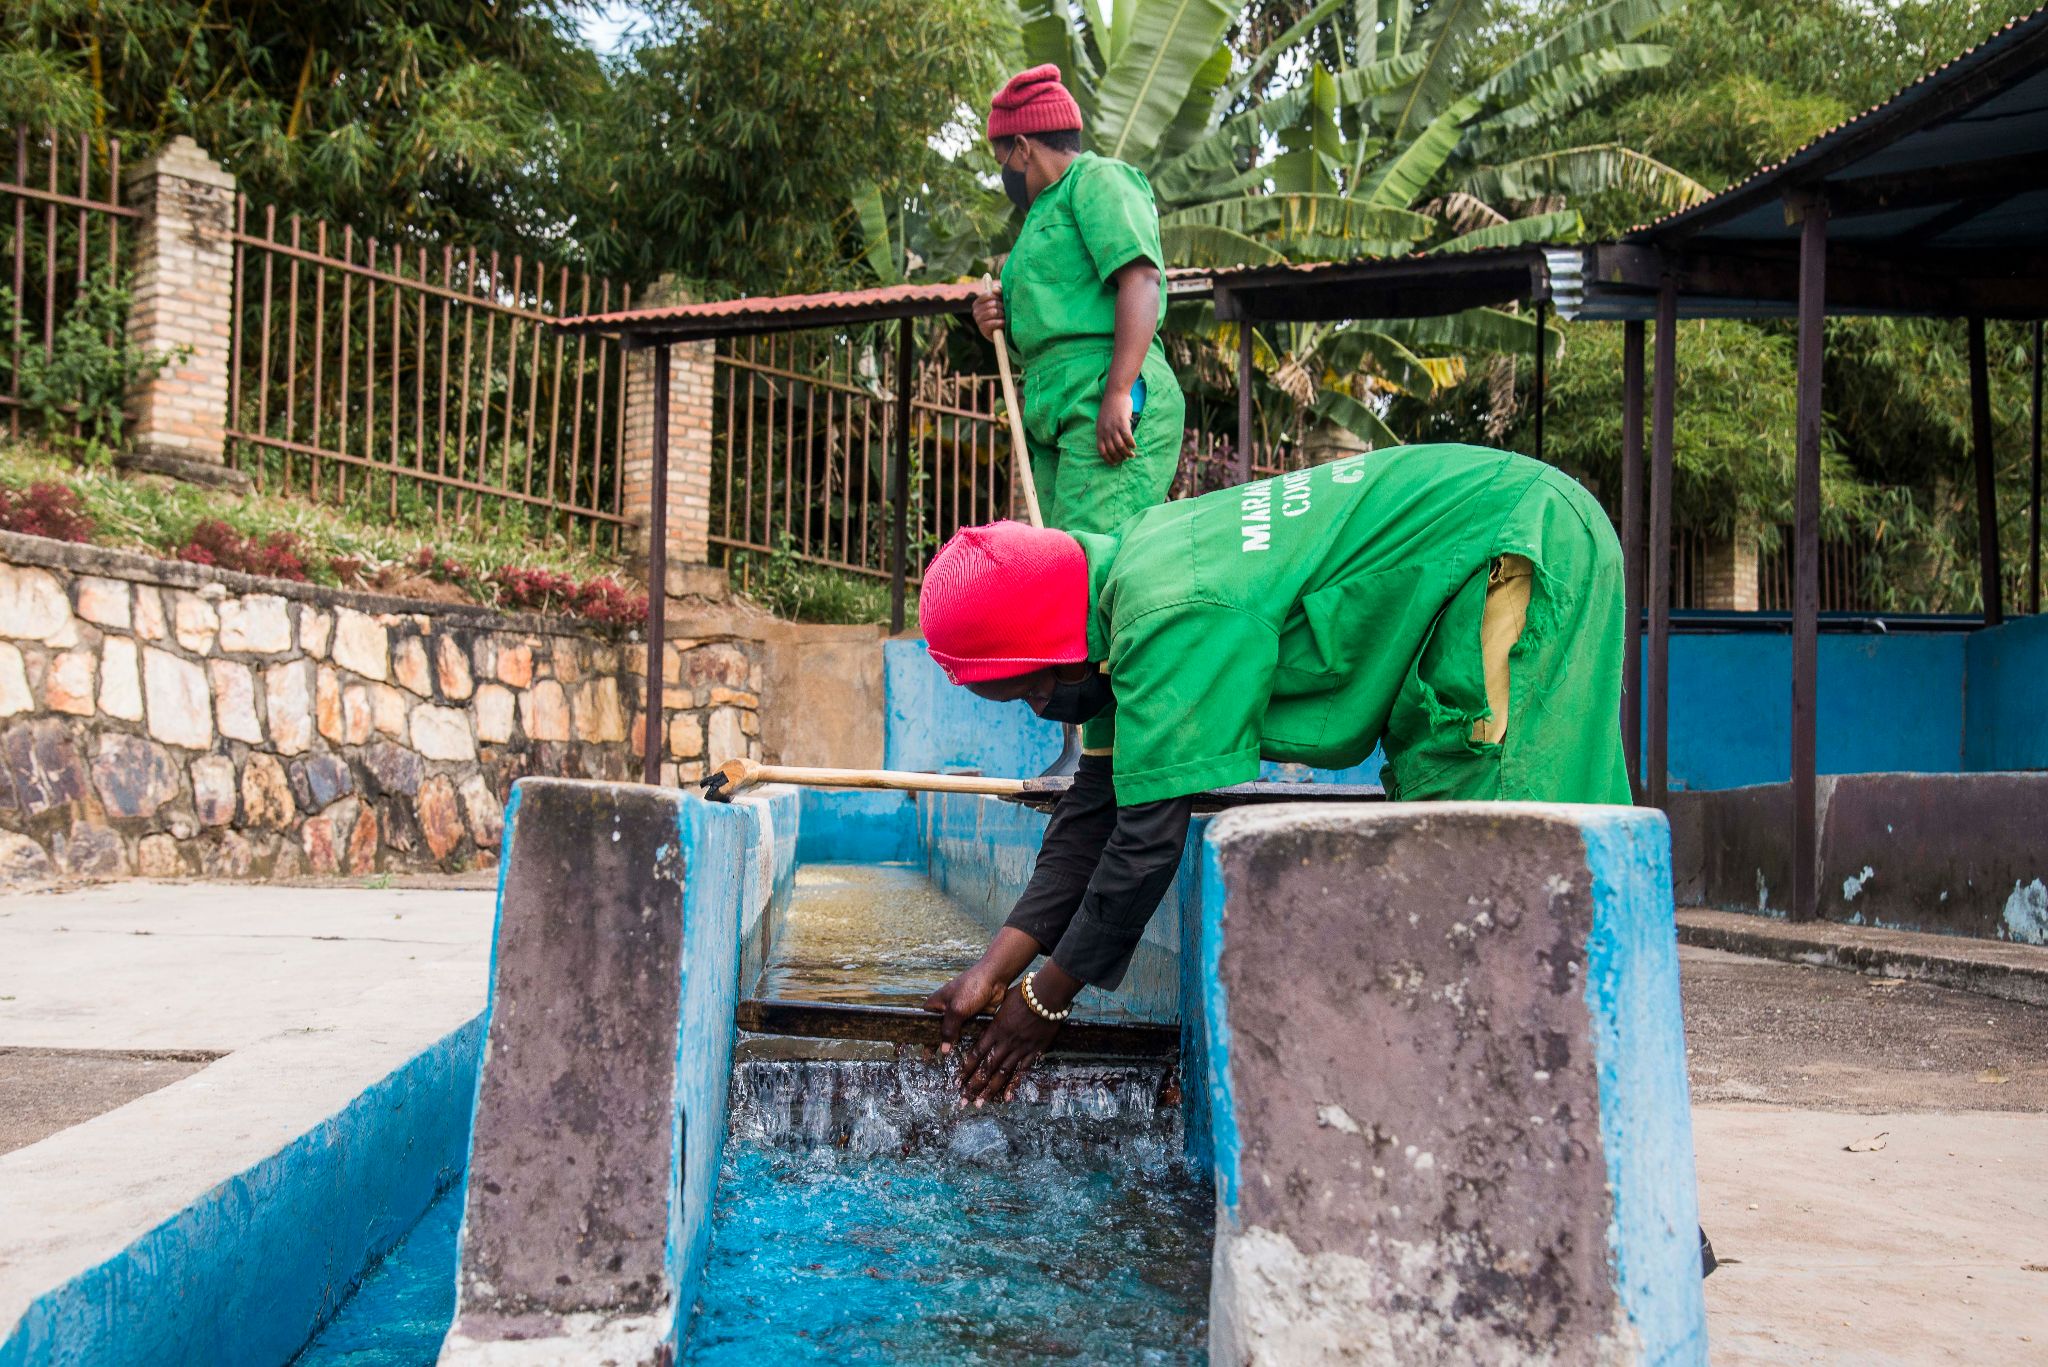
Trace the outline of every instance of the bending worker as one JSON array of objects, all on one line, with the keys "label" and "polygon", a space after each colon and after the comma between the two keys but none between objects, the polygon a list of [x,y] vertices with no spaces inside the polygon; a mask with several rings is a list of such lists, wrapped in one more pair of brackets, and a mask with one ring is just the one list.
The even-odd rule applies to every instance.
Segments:
[{"label": "bending worker", "polygon": [[1618,716],[1624,621],[1620,546],[1603,511],[1582,487],[1556,469],[1516,454],[1456,444],[1385,449],[1147,510],[1110,532],[1058,532],[1007,522],[963,529],[930,562],[920,594],[920,623],[933,659],[959,684],[992,701],[1024,701],[1043,718],[1083,722],[1115,703],[1110,754],[1089,754],[1054,810],[1028,887],[980,961],[930,997],[949,1047],[967,1021],[1000,997],[998,1013],[962,1060],[964,1094],[979,1102],[1003,1097],[1046,1046],[1083,986],[1115,989],[1181,858],[1195,793],[1257,779],[1261,758],[1335,768],[1357,765],[1383,743],[1387,796],[1399,800],[1498,799],[1629,803]]}]

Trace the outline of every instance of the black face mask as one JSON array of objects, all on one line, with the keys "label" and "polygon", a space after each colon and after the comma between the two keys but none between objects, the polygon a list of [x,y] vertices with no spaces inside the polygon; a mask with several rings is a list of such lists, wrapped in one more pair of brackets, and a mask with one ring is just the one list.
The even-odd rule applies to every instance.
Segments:
[{"label": "black face mask", "polygon": [[1027,187],[1026,177],[1023,172],[1004,168],[1001,171],[1002,186],[1006,195],[1020,212],[1027,212],[1031,202]]},{"label": "black face mask", "polygon": [[1099,670],[1095,670],[1078,683],[1056,682],[1049,699],[1043,707],[1034,709],[1041,718],[1058,722],[1077,725],[1090,720],[1107,708],[1115,699],[1109,678]]}]

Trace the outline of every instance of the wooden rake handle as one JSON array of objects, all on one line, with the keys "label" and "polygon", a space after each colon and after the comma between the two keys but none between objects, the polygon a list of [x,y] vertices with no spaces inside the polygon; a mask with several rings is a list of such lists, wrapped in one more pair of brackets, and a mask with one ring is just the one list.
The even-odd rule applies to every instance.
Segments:
[{"label": "wooden rake handle", "polygon": [[[1004,330],[998,326],[993,338],[1011,435],[1013,467],[1017,472],[1021,483],[1030,525],[1044,527],[1018,397],[1012,374]],[[993,278],[985,273],[983,283],[984,294],[992,294],[996,291]]]},{"label": "wooden rake handle", "polygon": [[719,766],[701,782],[702,795],[709,801],[728,802],[747,788],[764,783],[779,783],[820,788],[917,792],[947,792],[1010,797],[1024,791],[1024,780],[964,775],[942,775],[903,771],[777,766],[746,759],[732,759]]}]

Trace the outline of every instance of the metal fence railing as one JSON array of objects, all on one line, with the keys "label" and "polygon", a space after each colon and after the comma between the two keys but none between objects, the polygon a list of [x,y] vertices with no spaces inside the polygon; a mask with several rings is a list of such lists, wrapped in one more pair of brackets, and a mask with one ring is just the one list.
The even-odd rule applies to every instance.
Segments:
[{"label": "metal fence railing", "polygon": [[625,526],[619,456],[624,442],[626,367],[617,341],[593,336],[570,339],[547,326],[552,318],[631,306],[630,289],[546,263],[412,243],[387,243],[238,201],[229,416],[230,459],[265,487],[337,502],[363,502],[409,522],[519,519],[534,539],[566,535],[615,551]]},{"label": "metal fence railing", "polygon": [[122,273],[121,223],[139,212],[121,203],[119,141],[94,142],[89,135],[13,129],[11,155],[0,151],[0,262],[6,262],[0,284],[9,297],[0,301],[0,324],[6,327],[4,350],[0,350],[0,405],[10,435],[19,435],[30,406],[75,414],[75,396],[66,392],[67,376],[50,364],[58,354],[59,332],[73,318],[87,318],[97,327],[113,316],[111,307],[81,312],[78,305],[96,288],[116,289]]},{"label": "metal fence railing", "polygon": [[[877,578],[889,577],[893,505],[890,463],[897,429],[892,350],[884,345],[797,333],[744,338],[721,346],[716,362],[710,540],[730,560],[734,553],[781,555]],[[907,564],[916,566],[959,527],[1020,514],[998,381],[995,376],[951,373],[929,363],[918,368],[911,410]]]}]

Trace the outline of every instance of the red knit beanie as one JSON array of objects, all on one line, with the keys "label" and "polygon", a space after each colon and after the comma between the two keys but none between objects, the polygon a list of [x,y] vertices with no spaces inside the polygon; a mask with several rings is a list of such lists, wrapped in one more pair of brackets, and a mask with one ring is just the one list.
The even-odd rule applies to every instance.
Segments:
[{"label": "red knit beanie", "polygon": [[1051,63],[1032,68],[1013,77],[994,97],[988,122],[987,137],[992,140],[1022,134],[1081,129],[1083,125],[1078,105],[1061,83],[1059,68]]},{"label": "red knit beanie", "polygon": [[1050,665],[1079,663],[1087,659],[1088,565],[1080,544],[1066,533],[1001,520],[989,525],[964,527],[943,546],[927,567],[919,595],[919,623],[932,658],[959,684],[1013,677]]}]

